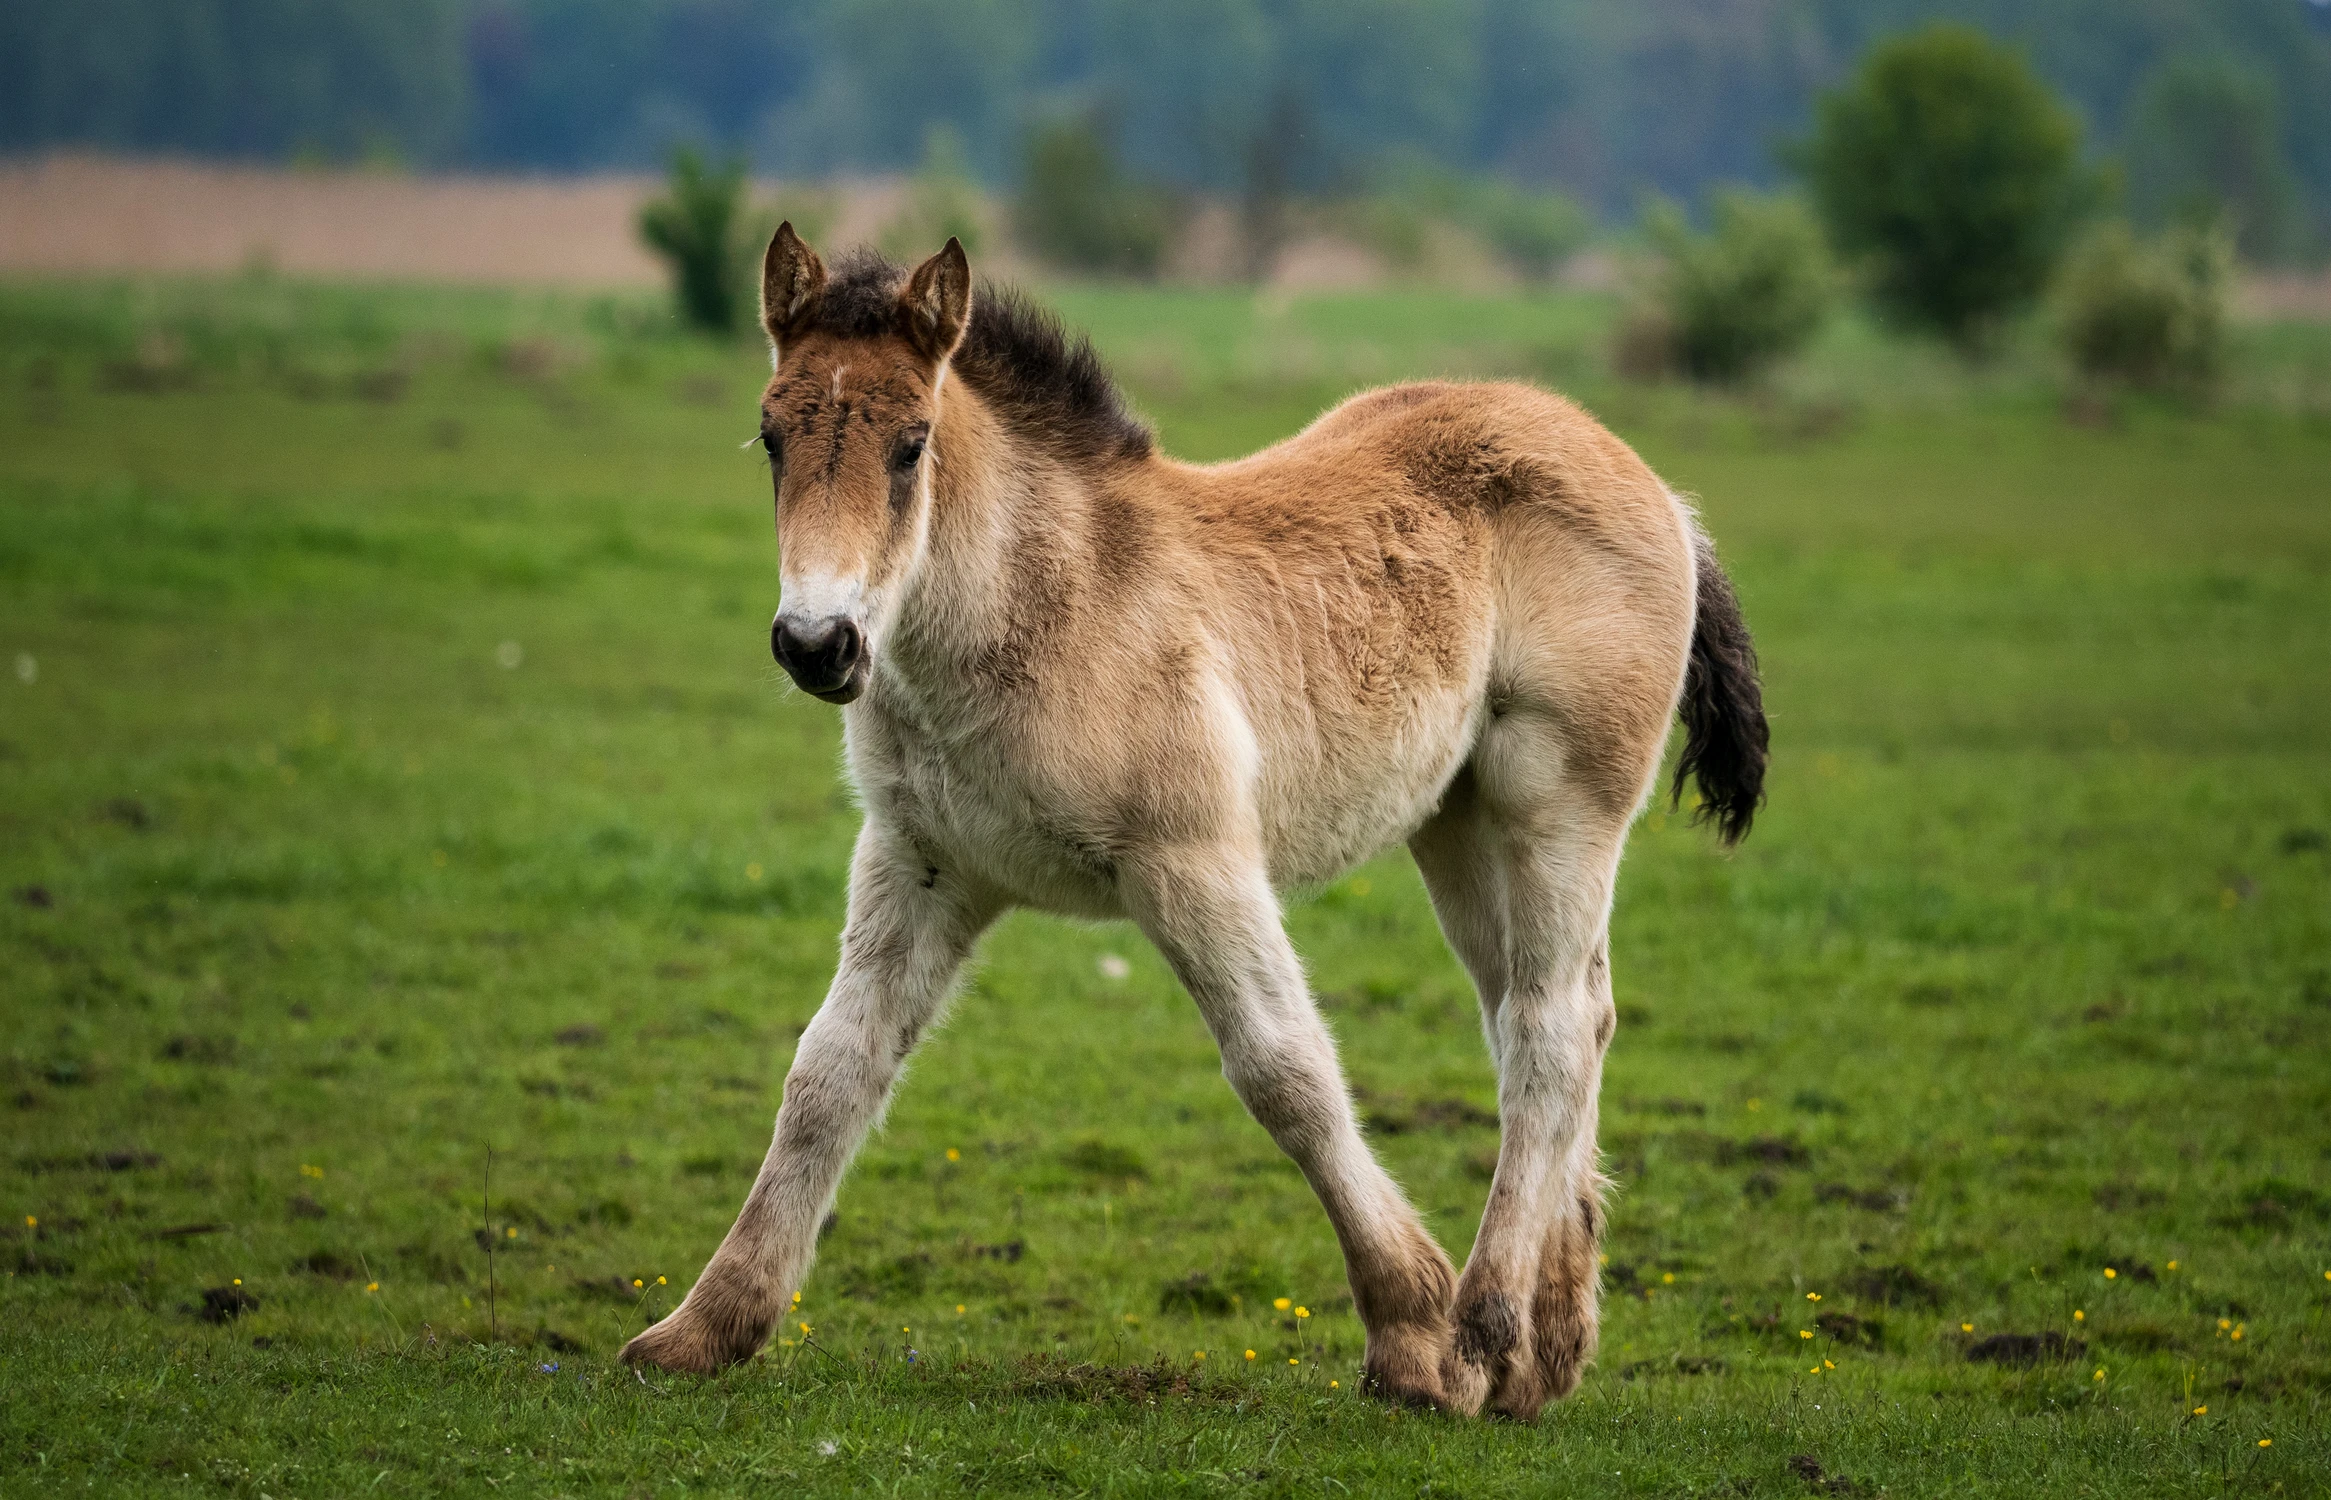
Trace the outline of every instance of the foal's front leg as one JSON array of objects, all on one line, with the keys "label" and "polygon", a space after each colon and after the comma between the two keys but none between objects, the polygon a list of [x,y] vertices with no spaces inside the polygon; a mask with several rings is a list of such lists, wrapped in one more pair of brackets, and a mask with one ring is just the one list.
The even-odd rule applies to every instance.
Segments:
[{"label": "foal's front leg", "polygon": [[823,1005],[802,1035],[785,1087],[771,1147],[736,1223],[677,1310],[627,1344],[621,1358],[678,1371],[708,1372],[752,1356],[790,1305],[812,1262],[817,1232],[849,1159],[879,1116],[904,1059],[944,1001],[956,971],[997,908],[949,874],[931,869],[870,820],[856,846],[840,966]]},{"label": "foal's front leg", "polygon": [[1207,847],[1143,862],[1126,883],[1134,914],[1190,991],[1219,1046],[1225,1075],[1249,1111],[1301,1169],[1326,1209],[1340,1241],[1355,1306],[1367,1330],[1365,1372],[1372,1389],[1396,1400],[1443,1406],[1451,1404],[1441,1377],[1451,1349],[1448,1310],[1455,1279],[1452,1265],[1361,1137],[1331,1038],[1314,1007],[1261,862],[1238,851]]}]

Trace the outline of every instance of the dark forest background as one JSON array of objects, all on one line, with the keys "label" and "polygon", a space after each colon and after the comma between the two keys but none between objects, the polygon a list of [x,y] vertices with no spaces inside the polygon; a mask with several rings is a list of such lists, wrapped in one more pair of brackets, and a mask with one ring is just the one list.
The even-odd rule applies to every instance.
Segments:
[{"label": "dark forest background", "polygon": [[202,0],[0,0],[0,152],[74,146],[250,159],[570,171],[653,166],[682,141],[740,152],[761,172],[792,175],[912,166],[937,147],[997,187],[1016,181],[1030,130],[1067,114],[1100,119],[1134,172],[1191,190],[1240,191],[1265,172],[1298,190],[1334,191],[1406,157],[1568,191],[1607,215],[1628,215],[1648,190],[1691,200],[1714,181],[1767,182],[1782,173],[1776,148],[1807,129],[1812,98],[1842,77],[1875,38],[1933,18],[1967,21],[2019,47],[2083,115],[2090,154],[2112,160],[2140,219],[2172,217],[2181,195],[2221,189],[2228,171],[2260,178],[2242,189],[2275,219],[2268,256],[2317,254],[2331,238],[2331,6],[2312,0],[1525,0]]}]

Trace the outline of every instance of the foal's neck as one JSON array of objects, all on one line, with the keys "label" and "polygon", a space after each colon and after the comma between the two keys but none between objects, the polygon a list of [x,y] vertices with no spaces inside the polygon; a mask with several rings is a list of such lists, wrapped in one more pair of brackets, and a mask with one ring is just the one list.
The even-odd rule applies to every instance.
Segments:
[{"label": "foal's neck", "polygon": [[1059,606],[1064,544],[1084,533],[1094,501],[1088,468],[1053,455],[1003,419],[959,377],[947,380],[932,443],[932,497],[927,542],[914,578],[901,598],[892,660],[920,694],[948,691],[995,657],[999,647],[1042,631],[1044,613]]}]

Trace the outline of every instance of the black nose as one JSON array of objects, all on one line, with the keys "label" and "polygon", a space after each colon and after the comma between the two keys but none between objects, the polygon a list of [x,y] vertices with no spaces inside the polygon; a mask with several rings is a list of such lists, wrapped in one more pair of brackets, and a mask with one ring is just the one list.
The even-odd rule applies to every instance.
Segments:
[{"label": "black nose", "polygon": [[863,637],[856,623],[846,617],[838,616],[816,621],[802,621],[779,615],[772,624],[771,643],[774,658],[803,690],[814,693],[833,692],[847,685],[863,653]]}]

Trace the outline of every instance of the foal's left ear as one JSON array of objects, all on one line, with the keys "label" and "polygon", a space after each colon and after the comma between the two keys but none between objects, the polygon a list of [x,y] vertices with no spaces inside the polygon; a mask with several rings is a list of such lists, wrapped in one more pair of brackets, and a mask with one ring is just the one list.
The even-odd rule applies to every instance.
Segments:
[{"label": "foal's left ear", "polygon": [[899,318],[903,335],[936,366],[954,353],[967,328],[971,305],[970,273],[967,258],[959,240],[951,236],[943,249],[914,269],[900,300]]}]

